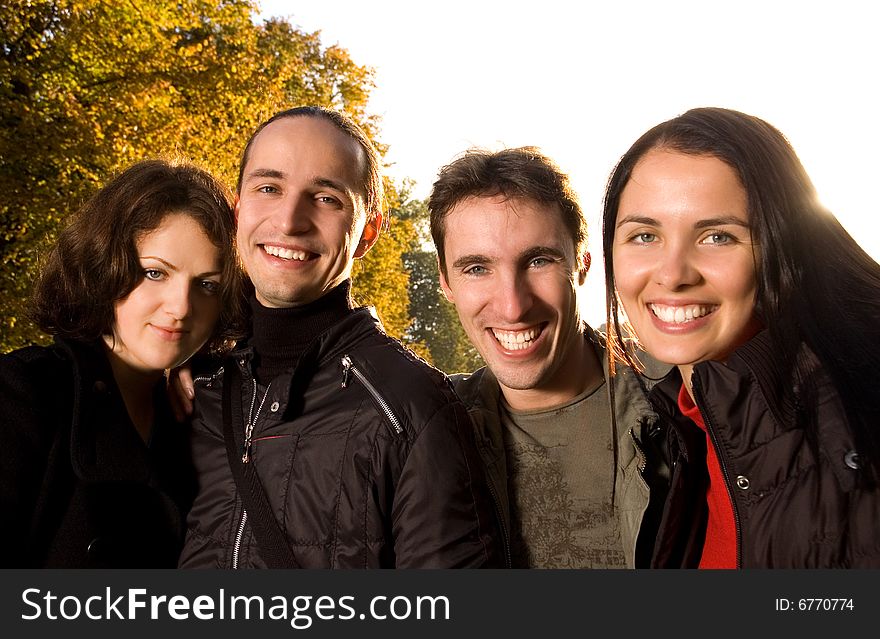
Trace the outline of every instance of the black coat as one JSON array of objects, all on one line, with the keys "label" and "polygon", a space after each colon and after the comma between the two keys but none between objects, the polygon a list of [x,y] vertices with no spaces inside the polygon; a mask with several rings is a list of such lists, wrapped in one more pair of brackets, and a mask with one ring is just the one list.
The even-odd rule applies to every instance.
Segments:
[{"label": "black coat", "polygon": [[130,421],[102,346],[58,339],[53,346],[25,348],[0,357],[0,444],[4,453],[0,470],[0,508],[4,514],[0,534],[3,566],[68,568],[175,567],[182,541],[184,518],[195,488],[189,453],[187,428],[173,422],[162,389],[156,388],[156,419],[148,447]]},{"label": "black coat", "polygon": [[[812,446],[795,415],[791,379],[780,367],[767,330],[738,349],[726,363],[706,361],[695,365],[693,375],[694,396],[715,447],[734,510],[738,547],[738,567],[748,568],[880,568],[880,488],[869,486],[861,475],[852,436],[840,399],[815,357],[804,349],[818,401],[818,447]],[[706,454],[707,436],[677,410],[677,397],[682,381],[676,370],[653,388],[650,398],[665,414],[674,416],[669,441],[674,461],[671,489],[655,551],[654,563],[660,567],[697,567],[702,551],[707,513],[705,496],[707,487]]]},{"label": "black coat", "polygon": [[[499,532],[495,527],[490,497],[467,413],[443,374],[421,361],[383,333],[368,309],[357,309],[320,334],[295,368],[272,379],[268,389],[258,386],[252,375],[250,349],[235,350],[215,377],[197,379],[192,443],[200,488],[189,517],[187,539],[181,558],[181,567],[265,567],[270,564],[254,536],[253,513],[246,513],[228,461],[221,408],[223,391],[233,366],[239,371],[244,422],[252,411],[254,424],[248,457],[265,491],[271,513],[281,526],[297,565],[304,568],[437,568],[501,566]],[[238,421],[231,427],[243,434],[247,424]],[[236,449],[233,462],[238,465],[244,450]]]}]

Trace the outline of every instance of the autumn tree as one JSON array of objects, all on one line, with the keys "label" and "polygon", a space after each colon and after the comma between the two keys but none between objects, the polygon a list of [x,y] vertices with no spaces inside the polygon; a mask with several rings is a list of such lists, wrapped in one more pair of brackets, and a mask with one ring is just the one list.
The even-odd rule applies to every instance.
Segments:
[{"label": "autumn tree", "polygon": [[401,207],[400,217],[408,221],[417,233],[419,240],[414,249],[404,255],[404,261],[409,277],[409,313],[411,323],[404,336],[404,340],[414,344],[416,349],[423,348],[427,354],[426,358],[438,368],[448,373],[471,372],[483,365],[483,360],[468,338],[461,325],[455,308],[443,295],[439,285],[439,276],[436,253],[429,242],[428,223],[428,210],[425,201],[411,200]]},{"label": "autumn tree", "polygon": [[[400,337],[404,336],[411,322],[408,295],[409,276],[403,256],[419,247],[419,236],[413,220],[408,218],[406,206],[400,200],[406,198],[406,190],[401,195],[392,187],[389,192],[385,227],[380,234],[379,240],[361,260],[356,261],[353,273],[353,296],[357,302],[373,304],[379,309],[384,328],[391,334]],[[407,297],[400,300],[401,291],[405,292]],[[418,352],[418,345],[410,344]]]},{"label": "autumn tree", "polygon": [[[349,114],[377,140],[379,123],[366,110],[373,82],[371,69],[355,64],[342,47],[322,48],[319,33],[305,33],[277,18],[258,25],[253,22],[255,3],[243,0],[182,0],[175,2],[88,0],[0,0],[0,187],[4,195],[0,207],[0,350],[47,339],[21,318],[39,260],[69,213],[115,172],[139,158],[180,155],[198,163],[234,185],[241,149],[254,127],[277,110],[303,104],[330,106]],[[403,227],[366,264],[354,287],[360,299],[376,303],[396,335],[405,331],[406,282],[399,277],[400,268],[386,277],[370,271],[395,265],[391,253],[407,246]]]}]

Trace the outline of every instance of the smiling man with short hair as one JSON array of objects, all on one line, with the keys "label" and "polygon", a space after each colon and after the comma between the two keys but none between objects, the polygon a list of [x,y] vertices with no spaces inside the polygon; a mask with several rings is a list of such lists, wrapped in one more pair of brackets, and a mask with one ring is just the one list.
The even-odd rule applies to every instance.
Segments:
[{"label": "smiling man with short hair", "polygon": [[258,128],[245,148],[240,170],[237,207],[237,252],[254,289],[250,300],[251,330],[215,374],[196,379],[192,448],[201,486],[189,517],[181,567],[360,568],[387,567],[444,568],[500,565],[500,548],[493,523],[490,500],[466,411],[444,377],[385,334],[371,308],[355,308],[350,295],[350,276],[354,260],[363,256],[378,239],[382,224],[382,187],[377,152],[360,128],[339,112],[305,106],[280,113]]},{"label": "smiling man with short hair", "polygon": [[603,338],[581,320],[576,291],[585,280],[590,265],[585,220],[567,176],[536,148],[526,147],[496,152],[471,150],[441,170],[429,200],[432,235],[437,246],[441,288],[456,308],[467,335],[488,365],[472,374],[454,376],[457,391],[469,409],[505,536],[511,546],[513,567],[560,568],[621,568],[647,564],[653,543],[653,522],[662,490],[649,490],[649,483],[655,484],[655,461],[646,459],[647,441],[657,419],[628,369],[613,377],[617,428],[612,414]]}]

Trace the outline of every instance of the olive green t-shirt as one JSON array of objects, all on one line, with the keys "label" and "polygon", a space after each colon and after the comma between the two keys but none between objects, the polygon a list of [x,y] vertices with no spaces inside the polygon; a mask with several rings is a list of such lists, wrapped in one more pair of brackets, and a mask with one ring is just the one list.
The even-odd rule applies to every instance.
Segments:
[{"label": "olive green t-shirt", "polygon": [[564,405],[541,411],[514,411],[502,400],[501,418],[508,465],[508,485],[511,513],[511,546],[513,566],[521,568],[623,568],[626,564],[620,532],[619,519],[612,506],[612,491],[615,470],[613,460],[614,451],[610,406],[604,384],[591,389]]}]

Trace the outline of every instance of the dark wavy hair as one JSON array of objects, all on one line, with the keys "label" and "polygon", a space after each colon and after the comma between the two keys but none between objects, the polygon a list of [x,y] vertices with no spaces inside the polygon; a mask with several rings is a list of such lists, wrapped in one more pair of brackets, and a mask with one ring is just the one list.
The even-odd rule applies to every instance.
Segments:
[{"label": "dark wavy hair", "polygon": [[613,241],[621,195],[638,161],[650,150],[660,148],[687,154],[714,156],[734,168],[747,194],[752,239],[756,246],[756,311],[768,330],[780,365],[793,381],[790,398],[800,409],[798,418],[810,443],[818,442],[815,389],[810,384],[809,364],[803,359],[803,344],[809,347],[829,375],[845,409],[866,478],[872,481],[880,474],[880,340],[880,266],[856,242],[829,211],[821,205],[813,185],[792,146],[779,130],[757,117],[724,108],[696,108],[656,126],[640,137],[622,157],[608,180],[604,203],[603,240],[609,336],[629,365],[634,363],[625,352],[613,266]]},{"label": "dark wavy hair", "polygon": [[167,215],[174,213],[185,214],[197,222],[221,253],[222,267],[220,300],[221,315],[209,343],[210,349],[221,350],[241,334],[241,276],[234,254],[235,222],[230,191],[209,173],[191,164],[154,159],[137,162],[123,171],[98,191],[73,215],[44,262],[32,296],[31,317],[45,333],[71,339],[94,341],[112,332],[115,319],[114,303],[128,295],[143,279],[136,243],[141,236],[156,229]]},{"label": "dark wavy hair", "polygon": [[[256,138],[265,127],[274,122],[285,118],[302,117],[320,118],[332,124],[340,131],[355,141],[364,153],[365,163],[361,186],[365,197],[365,205],[368,221],[383,213],[385,206],[384,186],[381,174],[381,161],[378,151],[363,129],[349,117],[339,111],[317,106],[301,106],[278,112],[258,126],[248,140],[241,157],[236,192],[240,194],[246,165],[249,159],[251,149]],[[384,224],[388,224],[389,220],[385,217]]]}]

